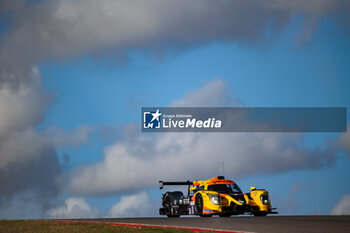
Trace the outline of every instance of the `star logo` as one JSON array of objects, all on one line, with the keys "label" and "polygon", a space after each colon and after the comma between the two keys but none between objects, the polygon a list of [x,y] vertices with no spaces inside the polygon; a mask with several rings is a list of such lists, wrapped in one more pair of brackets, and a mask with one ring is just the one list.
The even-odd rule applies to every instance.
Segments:
[{"label": "star logo", "polygon": [[158,108],[156,111],[144,111],[143,114],[143,128],[149,128],[154,129],[161,128],[161,122],[160,115],[161,117],[162,113],[161,114]]},{"label": "star logo", "polygon": [[153,115],[151,122],[153,122],[155,120],[159,121],[159,116],[163,115],[161,114],[163,113],[159,113],[159,109],[156,109],[158,110],[154,113],[151,113],[152,117]]}]

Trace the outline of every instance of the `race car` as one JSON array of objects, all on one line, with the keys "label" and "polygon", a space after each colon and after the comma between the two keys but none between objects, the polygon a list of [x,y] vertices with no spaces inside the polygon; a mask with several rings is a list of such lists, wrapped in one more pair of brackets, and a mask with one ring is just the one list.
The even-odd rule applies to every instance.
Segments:
[{"label": "race car", "polygon": [[232,215],[236,215],[248,213],[257,216],[265,216],[268,214],[277,214],[272,207],[267,190],[251,187],[251,193],[243,193],[236,183],[222,176],[217,176],[210,179],[202,181],[168,182],[159,181],[161,190],[166,185],[188,185],[188,192],[186,197],[181,191],[167,192],[162,196],[162,206],[159,210],[160,215],[166,215],[169,217],[178,217],[181,215],[198,215],[204,217],[209,217],[213,215],[218,215],[221,217],[228,217]]}]

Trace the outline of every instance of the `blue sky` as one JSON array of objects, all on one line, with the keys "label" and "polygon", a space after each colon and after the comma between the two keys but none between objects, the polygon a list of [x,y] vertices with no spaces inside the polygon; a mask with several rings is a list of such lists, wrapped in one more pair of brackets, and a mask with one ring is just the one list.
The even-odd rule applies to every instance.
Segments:
[{"label": "blue sky", "polygon": [[[58,177],[61,182],[49,213],[48,217],[59,216],[78,217],[64,208],[68,208],[65,200],[74,197],[87,202],[90,207],[81,211],[88,216],[108,216],[112,206],[121,201],[121,197],[136,195],[141,192],[140,197],[144,198],[143,190],[153,206],[141,213],[129,209],[130,215],[153,215],[160,204],[161,193],[156,184],[120,190],[116,188],[98,193],[86,191],[80,193],[70,187],[70,182],[86,168],[97,169],[99,163],[107,164],[109,150],[128,141],[129,128],[134,124],[139,124],[141,107],[150,106],[169,106],[177,100],[186,98],[189,93],[196,93],[217,80],[222,80],[228,99],[238,99],[243,106],[264,107],[350,107],[350,95],[348,91],[350,84],[350,55],[349,32],[331,16],[317,18],[311,34],[302,39],[298,37],[305,32],[305,21],[311,13],[305,8],[305,12],[290,14],[287,22],[281,21],[284,26],[273,26],[280,20],[269,16],[268,23],[256,30],[262,35],[250,37],[247,31],[238,29],[238,35],[215,34],[201,40],[192,35],[182,41],[181,36],[171,34],[154,37],[146,35],[142,42],[134,42],[132,34],[128,42],[113,42],[114,37],[98,38],[92,42],[84,36],[80,37],[74,35],[61,46],[59,39],[52,37],[50,43],[35,35],[36,30],[28,40],[42,39],[42,44],[34,42],[33,49],[38,51],[38,55],[27,54],[30,66],[35,65],[40,72],[42,80],[40,88],[51,95],[50,104],[42,110],[44,118],[25,127],[34,128],[39,135],[46,135],[47,130],[54,128],[64,131],[66,135],[73,135],[78,126],[85,126],[89,132],[87,140],[77,139],[77,143],[53,144],[62,170]],[[247,192],[251,184],[269,190],[271,196],[272,204],[280,210],[281,214],[329,214],[342,197],[350,193],[349,169],[350,161],[349,152],[345,150],[336,150],[336,160],[328,166],[286,169],[285,171],[258,172],[240,177],[231,177]],[[297,145],[311,151],[316,147],[329,148],[329,142],[338,140],[340,133],[304,133]],[[5,41],[9,38],[18,38],[12,29],[11,18],[20,27],[27,28],[23,18],[8,13],[19,9],[10,9],[1,14],[0,32]],[[61,5],[44,5],[47,14],[60,13]],[[33,6],[23,6],[20,11],[31,11]],[[293,136],[286,133],[289,142],[294,145]],[[22,191],[11,193],[15,201]],[[101,19],[92,20],[82,24],[83,27]],[[143,135],[135,137],[150,140],[148,136]],[[21,217],[14,209],[12,217]],[[5,52],[7,43],[3,42],[1,46]],[[191,179],[205,179],[211,177],[194,177]],[[62,1],[62,6],[74,7]],[[86,4],[81,7],[88,10],[90,6]],[[44,3],[33,3],[34,8]],[[226,161],[235,159],[227,156]],[[254,6],[248,6],[246,10],[250,10]],[[43,31],[47,26],[43,21]],[[101,29],[98,33],[108,33]],[[68,49],[62,49],[66,44]]]}]

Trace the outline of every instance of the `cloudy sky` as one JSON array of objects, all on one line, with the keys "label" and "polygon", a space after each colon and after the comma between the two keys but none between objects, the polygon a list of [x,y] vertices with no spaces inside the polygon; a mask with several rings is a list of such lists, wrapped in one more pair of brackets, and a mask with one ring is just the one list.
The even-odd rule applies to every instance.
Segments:
[{"label": "cloudy sky", "polygon": [[222,163],[225,163],[225,175],[237,181],[246,192],[251,185],[269,189],[273,206],[277,207],[281,214],[350,214],[350,133],[185,133],[149,134],[140,132],[140,112],[142,106],[276,107],[350,107],[350,5],[348,0],[244,0],[191,0],[72,0],[1,0],[0,5],[0,184],[0,218],[46,218],[156,216],[160,203],[161,193],[157,188],[158,180],[180,180],[205,179],[222,174]]}]

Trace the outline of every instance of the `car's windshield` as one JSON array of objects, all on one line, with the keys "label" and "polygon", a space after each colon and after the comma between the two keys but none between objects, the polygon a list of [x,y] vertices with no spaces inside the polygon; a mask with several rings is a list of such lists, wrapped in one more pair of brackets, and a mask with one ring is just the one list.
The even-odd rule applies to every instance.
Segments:
[{"label": "car's windshield", "polygon": [[219,193],[240,193],[242,192],[239,187],[235,184],[218,184],[216,185],[212,185],[208,186],[208,190],[213,191],[215,191]]}]

